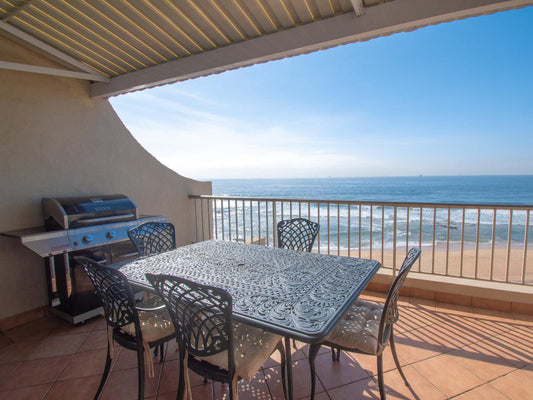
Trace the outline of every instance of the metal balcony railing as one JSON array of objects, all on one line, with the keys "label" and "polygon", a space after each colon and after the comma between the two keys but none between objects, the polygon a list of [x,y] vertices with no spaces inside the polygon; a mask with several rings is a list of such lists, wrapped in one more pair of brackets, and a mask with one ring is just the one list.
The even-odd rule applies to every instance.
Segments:
[{"label": "metal balcony railing", "polygon": [[409,248],[416,247],[423,249],[422,256],[412,270],[420,273],[533,286],[533,261],[527,259],[533,242],[531,214],[533,206],[372,202],[214,196],[190,196],[195,201],[196,219],[196,239],[201,240],[210,238],[248,242],[273,246],[277,245],[276,226],[279,220],[296,217],[303,217],[320,223],[320,230],[313,251],[321,253],[376,259],[395,274]]}]

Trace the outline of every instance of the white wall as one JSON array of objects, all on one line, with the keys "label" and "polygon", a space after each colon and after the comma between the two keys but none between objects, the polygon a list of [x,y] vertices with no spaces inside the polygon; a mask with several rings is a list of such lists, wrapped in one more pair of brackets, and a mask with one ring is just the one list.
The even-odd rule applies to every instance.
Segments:
[{"label": "white wall", "polygon": [[[89,97],[89,82],[79,80],[0,69],[0,232],[42,225],[40,198],[80,195],[124,193],[133,199],[142,214],[165,215],[176,225],[178,245],[189,244],[195,239],[193,202],[188,198],[188,194],[211,194],[210,182],[199,182],[180,176],[163,165],[142,148],[122,123],[107,100],[94,100]],[[46,284],[43,260],[22,246],[14,239],[0,237],[0,320],[47,304]],[[53,67],[58,65],[0,36],[0,60]]]}]

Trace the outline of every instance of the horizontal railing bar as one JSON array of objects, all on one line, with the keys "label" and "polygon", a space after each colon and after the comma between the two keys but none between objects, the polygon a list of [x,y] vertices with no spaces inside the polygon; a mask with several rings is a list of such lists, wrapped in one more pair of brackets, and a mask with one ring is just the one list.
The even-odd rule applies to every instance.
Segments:
[{"label": "horizontal railing bar", "polygon": [[418,208],[448,208],[461,209],[466,208],[487,209],[492,210],[496,208],[503,210],[533,210],[533,205],[514,205],[482,204],[460,203],[437,203],[415,202],[400,202],[378,201],[341,200],[307,199],[285,198],[255,197],[226,196],[208,195],[188,195],[192,199],[207,199],[228,200],[261,201],[275,201],[311,203],[332,204],[353,204],[373,206],[405,207]]}]

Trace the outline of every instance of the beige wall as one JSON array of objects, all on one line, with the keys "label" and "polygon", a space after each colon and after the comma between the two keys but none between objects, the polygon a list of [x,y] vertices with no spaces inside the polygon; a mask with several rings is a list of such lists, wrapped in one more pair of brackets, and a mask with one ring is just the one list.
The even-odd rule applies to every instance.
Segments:
[{"label": "beige wall", "polygon": [[[40,198],[45,197],[123,193],[132,197],[142,214],[165,215],[177,226],[177,244],[182,245],[195,240],[193,202],[187,198],[189,194],[211,194],[211,183],[199,182],[182,177],[164,166],[141,147],[124,126],[107,100],[92,100],[89,96],[89,83],[85,81],[0,69],[0,188],[0,232],[42,225]],[[47,304],[46,285],[43,260],[17,243],[15,239],[0,237],[0,320]],[[0,36],[0,60],[54,67],[58,65]]]}]

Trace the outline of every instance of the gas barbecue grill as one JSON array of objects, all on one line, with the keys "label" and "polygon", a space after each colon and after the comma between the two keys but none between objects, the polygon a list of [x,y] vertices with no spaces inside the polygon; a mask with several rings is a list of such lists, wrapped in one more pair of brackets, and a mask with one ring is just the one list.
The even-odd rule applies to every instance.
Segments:
[{"label": "gas barbecue grill", "polygon": [[72,259],[77,255],[85,255],[105,265],[138,257],[138,253],[128,237],[127,230],[145,222],[166,222],[166,216],[139,216],[137,207],[131,199],[121,194],[110,195],[57,198],[42,198],[42,209],[44,220],[44,227],[40,227],[2,233],[3,236],[21,239],[21,243],[45,259],[50,304],[54,312],[61,317],[75,324],[82,322],[101,313],[102,309],[100,301],[94,292],[94,287],[85,273]]}]

